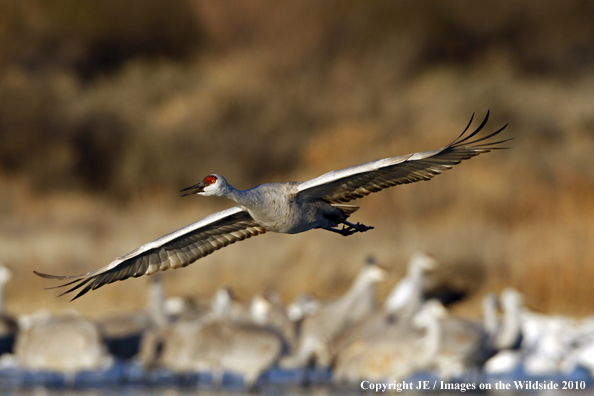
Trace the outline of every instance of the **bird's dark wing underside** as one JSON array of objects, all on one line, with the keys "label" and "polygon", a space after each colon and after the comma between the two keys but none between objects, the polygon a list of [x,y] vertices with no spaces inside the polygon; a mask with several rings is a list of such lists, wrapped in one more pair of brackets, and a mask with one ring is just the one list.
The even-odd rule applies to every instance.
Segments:
[{"label": "bird's dark wing underside", "polygon": [[79,290],[73,300],[103,285],[133,277],[152,274],[158,271],[162,271],[184,267],[209,254],[228,245],[267,232],[264,228],[258,225],[248,212],[237,206],[209,216],[199,221],[147,244],[115,260],[108,265],[95,271],[76,276],[61,276],[51,275],[35,272],[39,276],[50,279],[72,281],[55,287],[72,286],[64,294]]},{"label": "bird's dark wing underside", "polygon": [[474,139],[477,133],[483,129],[489,117],[488,111],[486,117],[476,130],[467,136],[464,136],[472,122],[474,115],[460,136],[448,145],[440,149],[372,161],[364,164],[327,173],[319,177],[300,184],[297,198],[303,201],[321,199],[331,203],[347,202],[393,186],[430,179],[464,160],[491,150],[506,148],[498,145],[512,139],[490,142],[485,141],[501,132],[507,125],[486,136]]}]

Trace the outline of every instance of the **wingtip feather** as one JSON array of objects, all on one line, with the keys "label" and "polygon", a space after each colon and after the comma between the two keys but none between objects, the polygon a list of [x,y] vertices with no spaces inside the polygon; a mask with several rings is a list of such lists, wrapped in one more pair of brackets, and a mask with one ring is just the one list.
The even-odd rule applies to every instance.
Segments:
[{"label": "wingtip feather", "polygon": [[65,276],[53,275],[39,272],[34,270],[33,273],[40,277],[47,279],[57,280],[61,280],[65,278]]}]

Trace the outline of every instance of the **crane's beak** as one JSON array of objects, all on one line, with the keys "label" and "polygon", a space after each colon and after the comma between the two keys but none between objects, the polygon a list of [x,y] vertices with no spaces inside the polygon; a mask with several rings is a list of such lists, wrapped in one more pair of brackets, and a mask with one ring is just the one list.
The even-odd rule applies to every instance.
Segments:
[{"label": "crane's beak", "polygon": [[180,190],[180,192],[187,192],[183,194],[182,193],[181,197],[189,195],[196,194],[203,192],[206,185],[203,180],[201,182],[192,186]]}]

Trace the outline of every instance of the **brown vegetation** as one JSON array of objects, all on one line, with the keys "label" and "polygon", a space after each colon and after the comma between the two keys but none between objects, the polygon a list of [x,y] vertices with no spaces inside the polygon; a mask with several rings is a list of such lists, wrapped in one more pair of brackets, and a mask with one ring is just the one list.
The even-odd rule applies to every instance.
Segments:
[{"label": "brown vegetation", "polygon": [[[510,123],[505,136],[513,136],[512,150],[487,154],[463,164],[428,183],[403,186],[366,198],[355,218],[376,230],[346,239],[320,230],[300,235],[267,235],[229,247],[183,270],[166,274],[167,292],[207,297],[222,283],[236,288],[241,297],[275,286],[286,300],[305,290],[326,299],[343,291],[369,253],[394,270],[393,281],[383,286],[385,292],[405,270],[407,257],[418,249],[430,250],[445,263],[444,276],[481,292],[511,285],[523,290],[534,308],[551,312],[592,313],[594,266],[594,168],[591,161],[594,150],[594,6],[583,1],[503,2],[432,1],[370,2],[329,0],[320,2],[160,0],[81,2],[76,0],[0,2],[0,260],[15,270],[14,280],[8,287],[7,308],[15,312],[69,307],[101,313],[112,308],[143,306],[147,280],[131,280],[105,287],[70,305],[67,298],[53,299],[54,292],[40,290],[49,283],[33,276],[32,269],[53,273],[85,273],[148,241],[232,204],[223,200],[192,197],[179,199],[176,192],[212,172],[222,173],[238,189],[269,181],[305,180],[331,170],[378,158],[441,147],[459,134],[473,111],[480,117],[491,108],[490,129]],[[460,309],[476,310],[476,298]]]}]

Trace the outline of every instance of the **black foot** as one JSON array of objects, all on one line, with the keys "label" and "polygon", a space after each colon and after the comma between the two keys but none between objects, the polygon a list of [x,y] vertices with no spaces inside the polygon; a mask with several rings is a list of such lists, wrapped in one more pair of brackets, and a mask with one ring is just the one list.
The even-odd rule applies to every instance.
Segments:
[{"label": "black foot", "polygon": [[366,226],[362,224],[358,223],[355,224],[345,221],[342,222],[343,226],[339,229],[335,228],[324,228],[327,230],[338,233],[344,236],[348,236],[358,232],[364,232],[368,230],[375,228],[371,226]]}]

